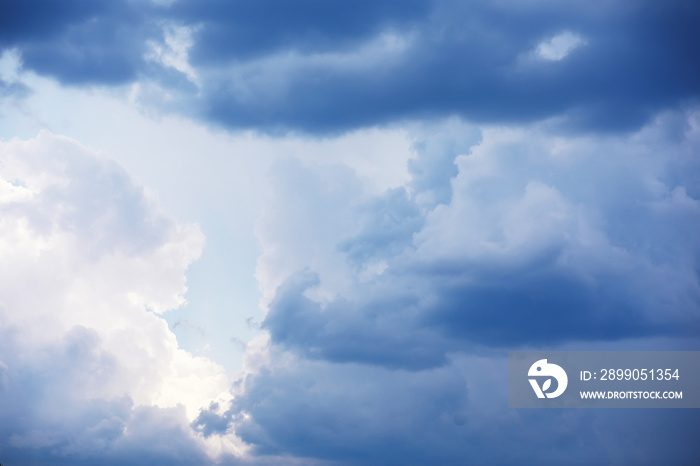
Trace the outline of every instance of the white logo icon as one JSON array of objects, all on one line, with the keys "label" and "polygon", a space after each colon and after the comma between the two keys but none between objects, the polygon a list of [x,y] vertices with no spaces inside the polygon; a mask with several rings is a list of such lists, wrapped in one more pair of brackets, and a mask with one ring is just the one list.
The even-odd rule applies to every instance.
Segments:
[{"label": "white logo icon", "polygon": [[[547,363],[547,359],[542,359],[535,362],[530,368],[528,372],[528,377],[548,377],[540,388],[536,379],[530,378],[529,381],[538,398],[555,398],[561,395],[566,389],[568,382],[568,378],[566,372],[559,366],[555,364]],[[557,383],[556,391],[548,393],[547,390],[551,387],[552,378],[556,379]]]}]

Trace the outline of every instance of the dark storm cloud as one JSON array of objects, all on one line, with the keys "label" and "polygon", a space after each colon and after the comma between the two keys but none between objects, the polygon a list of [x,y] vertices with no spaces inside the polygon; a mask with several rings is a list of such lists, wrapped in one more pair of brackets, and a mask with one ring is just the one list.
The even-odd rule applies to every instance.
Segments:
[{"label": "dark storm cloud", "polygon": [[196,42],[192,54],[193,63],[219,63],[231,60],[247,60],[285,50],[295,50],[303,52],[314,52],[350,49],[388,28],[403,28],[424,18],[431,8],[432,2],[419,0],[407,0],[399,2],[388,0],[364,0],[349,2],[331,2],[320,0],[268,0],[264,1],[244,0],[225,2],[214,0],[198,1],[179,1],[174,4],[169,14],[180,22],[196,25],[198,29],[195,33]]},{"label": "dark storm cloud", "polygon": [[342,464],[418,464],[448,458],[454,452],[440,452],[460,431],[460,423],[467,398],[467,388],[461,374],[442,369],[426,372],[422,378],[406,371],[391,371],[360,365],[334,365],[301,361],[292,369],[278,368],[249,377],[245,382],[245,394],[234,400],[228,414],[242,439],[253,446],[257,455],[292,454],[296,456],[338,461]]},{"label": "dark storm cloud", "polygon": [[[311,131],[333,131],[351,127],[386,123],[395,120],[456,114],[475,121],[522,122],[566,114],[569,127],[610,131],[635,128],[644,122],[657,110],[697,96],[700,89],[700,69],[696,59],[700,37],[695,25],[700,19],[700,8],[690,2],[615,4],[598,5],[579,3],[558,4],[545,2],[527,8],[514,4],[475,2],[436,2],[431,12],[419,23],[393,31],[407,41],[405,50],[387,53],[374,63],[347,69],[321,61],[278,69],[258,69],[255,78],[284,72],[284,78],[258,90],[253,87],[252,96],[233,90],[242,85],[251,90],[246,77],[220,78],[211,82],[205,112],[214,120],[230,126],[252,126],[301,129]],[[565,31],[580,35],[585,43],[559,61],[546,60],[533,54],[537,44]],[[295,48],[292,38],[288,48]]]},{"label": "dark storm cloud", "polygon": [[[602,131],[628,130],[641,126],[655,111],[697,98],[700,91],[700,67],[698,60],[700,9],[696,2],[680,0],[665,2],[535,2],[526,6],[518,2],[453,1],[365,2],[322,2],[314,0],[252,2],[179,1],[168,6],[145,2],[29,1],[9,1],[0,6],[0,48],[16,47],[22,54],[24,67],[69,83],[121,84],[141,79],[155,80],[170,90],[187,90],[189,112],[230,128],[257,128],[268,131],[300,130],[315,133],[332,132],[402,120],[457,115],[476,121],[525,122],[562,115],[564,127]],[[171,26],[189,28],[192,44],[188,58],[200,80],[200,93],[194,99],[190,82],[146,58],[153,44],[164,44],[164,28]],[[541,56],[536,47],[566,32],[579,40],[578,47]]]},{"label": "dark storm cloud", "polygon": [[64,30],[68,25],[78,22],[86,21],[99,14],[104,14],[110,4],[117,4],[117,2],[84,0],[6,0],[0,6],[0,43],[4,46],[12,45],[24,41],[30,41],[46,39]]},{"label": "dark storm cloud", "polygon": [[20,51],[24,67],[45,75],[52,76],[67,84],[120,84],[134,80],[146,64],[143,57],[147,49],[146,38],[156,30],[147,25],[146,16],[150,10],[147,2],[71,0],[67,1],[45,0],[15,1],[9,0],[0,4],[0,48],[16,48]]},{"label": "dark storm cloud", "polygon": [[556,253],[542,259],[541,264],[531,263],[519,270],[512,271],[506,279],[501,272],[485,279],[489,271],[481,271],[482,283],[448,287],[440,287],[435,307],[426,312],[425,325],[437,325],[449,336],[487,345],[510,347],[530,345],[554,344],[571,340],[613,340],[651,336],[692,334],[698,331],[698,321],[689,329],[687,321],[667,322],[660,325],[643,314],[643,300],[627,291],[623,276],[610,277],[596,286],[589,285],[578,277],[569,276],[551,266],[558,258]]},{"label": "dark storm cloud", "polygon": [[[318,279],[312,274],[301,273],[293,276],[278,288],[277,295],[263,324],[263,328],[269,331],[273,342],[293,350],[311,359],[322,359],[337,362],[357,362],[394,368],[418,369],[439,366],[446,362],[445,352],[452,344],[428,326],[419,321],[423,312],[420,297],[409,294],[380,298],[373,295],[370,299],[359,298],[357,303],[341,298],[323,307],[303,296],[305,291],[318,284]],[[364,293],[373,294],[366,287]],[[390,287],[381,289],[386,292]]]},{"label": "dark storm cloud", "polygon": [[468,263],[460,264],[461,269],[470,269],[470,278],[463,277],[460,270],[438,271],[432,270],[419,274],[401,273],[397,276],[384,276],[373,285],[365,284],[353,300],[340,298],[322,306],[309,299],[303,294],[318,283],[316,277],[305,274],[295,275],[279,288],[262,327],[269,331],[272,341],[309,359],[320,359],[339,363],[352,362],[412,370],[418,370],[446,364],[449,352],[472,351],[481,346],[500,348],[549,345],[572,341],[605,341],[659,336],[692,337],[700,331],[698,315],[692,315],[700,299],[696,286],[685,290],[689,302],[677,301],[692,316],[684,317],[659,315],[661,307],[653,308],[649,303],[659,301],[656,290],[639,290],[638,277],[630,279],[621,275],[599,276],[595,285],[554,266],[560,255],[554,253],[508,271],[472,268]]},{"label": "dark storm cloud", "polygon": [[240,437],[253,447],[251,452],[259,457],[290,455],[309,461],[314,459],[342,465],[467,464],[499,465],[506,464],[580,465],[599,464],[689,464],[697,456],[698,446],[691,438],[700,421],[693,410],[595,410],[508,409],[506,400],[505,357],[457,359],[443,368],[412,372],[353,364],[333,364],[317,361],[292,360],[283,354],[275,354],[290,365],[272,365],[259,372],[248,376],[226,415]]}]

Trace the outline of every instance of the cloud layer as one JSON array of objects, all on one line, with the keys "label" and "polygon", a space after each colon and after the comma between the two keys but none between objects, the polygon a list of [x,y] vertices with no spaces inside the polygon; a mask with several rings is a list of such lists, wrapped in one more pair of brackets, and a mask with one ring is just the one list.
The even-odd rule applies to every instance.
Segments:
[{"label": "cloud layer", "polygon": [[559,116],[565,128],[604,131],[637,129],[657,112],[698,97],[700,72],[695,64],[700,40],[695,24],[700,20],[700,8],[690,1],[651,2],[538,2],[525,7],[516,2],[454,1],[333,3],[311,0],[288,2],[223,2],[182,0],[171,2],[10,1],[1,6],[0,48],[20,50],[25,69],[54,77],[65,83],[117,85],[139,82],[142,101],[161,103],[228,128],[255,128],[269,131],[342,132],[355,127],[451,115],[479,121],[524,123]]}]

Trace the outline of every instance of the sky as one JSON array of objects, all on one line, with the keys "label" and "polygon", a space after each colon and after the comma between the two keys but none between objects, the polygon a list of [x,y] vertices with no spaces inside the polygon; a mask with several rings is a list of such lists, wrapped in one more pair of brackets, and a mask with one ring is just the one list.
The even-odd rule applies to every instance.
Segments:
[{"label": "sky", "polygon": [[389,0],[4,0],[0,5],[0,462],[4,465],[260,465],[457,464],[620,465],[693,464],[699,456],[700,413],[692,409],[511,409],[507,402],[507,354],[519,350],[700,350],[700,28],[700,5],[693,1]]}]

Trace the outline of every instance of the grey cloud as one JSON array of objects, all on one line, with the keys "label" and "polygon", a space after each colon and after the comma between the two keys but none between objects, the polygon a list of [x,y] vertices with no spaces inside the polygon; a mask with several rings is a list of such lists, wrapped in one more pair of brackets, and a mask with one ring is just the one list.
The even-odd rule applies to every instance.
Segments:
[{"label": "grey cloud", "polygon": [[444,339],[432,329],[422,325],[421,298],[417,295],[393,291],[390,286],[364,290],[368,298],[359,298],[354,301],[339,298],[323,307],[304,296],[305,291],[319,284],[318,277],[310,273],[300,273],[294,275],[278,288],[276,297],[270,305],[270,310],[263,324],[263,328],[269,331],[273,342],[292,349],[308,358],[342,362],[356,362],[398,368],[417,369],[438,366],[446,362],[445,355],[446,345]]},{"label": "grey cloud", "polygon": [[375,260],[388,259],[400,253],[411,245],[413,234],[422,228],[424,220],[418,207],[409,196],[405,189],[402,187],[389,190],[381,196],[370,200],[356,208],[360,218],[358,231],[339,243],[338,249],[346,254],[350,261],[361,266]]},{"label": "grey cloud", "polygon": [[[477,346],[506,347],[661,336],[692,336],[700,329],[700,296],[696,261],[700,245],[694,232],[700,225],[700,202],[688,193],[697,192],[696,170],[682,170],[697,163],[691,154],[698,141],[695,128],[680,139],[667,139],[664,116],[635,135],[612,140],[584,138],[560,150],[556,137],[541,129],[507,133],[492,132],[456,159],[459,170],[452,179],[443,174],[442,182],[451,192],[451,201],[421,211],[419,183],[411,196],[400,189],[361,203],[345,204],[345,197],[337,194],[325,210],[343,212],[351,229],[335,239],[335,250],[322,251],[333,243],[324,217],[306,218],[318,222],[311,256],[290,256],[282,250],[266,259],[265,267],[274,267],[275,261],[311,270],[291,274],[277,290],[264,324],[274,343],[311,359],[359,363],[418,370],[443,364],[451,351],[473,351]],[[344,258],[315,270],[316,256],[340,252]],[[275,210],[293,217],[304,197],[291,206],[283,195]],[[268,231],[265,241],[286,245],[284,236]],[[334,288],[338,276],[349,275],[346,287]],[[435,165],[443,168],[448,157],[432,158]],[[425,191],[433,192],[437,183],[425,183]],[[296,238],[294,248],[303,248],[304,242]],[[695,122],[694,111],[685,116]]]},{"label": "grey cloud", "polygon": [[453,128],[449,126],[446,128],[439,125],[423,130],[427,134],[414,144],[417,157],[409,160],[408,166],[411,177],[411,186],[416,192],[420,202],[432,208],[438,203],[449,204],[452,196],[450,180],[457,175],[458,169],[454,162],[457,155],[468,154],[472,146],[477,145],[481,139],[481,132],[475,127],[469,128],[459,127]]},{"label": "grey cloud", "polygon": [[[447,370],[436,370],[418,377],[409,372],[397,371],[390,372],[382,369],[355,365],[329,365],[323,362],[301,362],[291,370],[279,368],[263,372],[246,380],[245,395],[234,400],[230,413],[237,433],[245,441],[255,446],[258,454],[267,455],[290,453],[298,457],[310,457],[349,463],[395,464],[408,461],[419,462],[426,460],[424,442],[441,444],[440,439],[433,437],[440,429],[455,430],[460,428],[453,419],[463,411],[467,393],[464,381],[459,375]],[[436,448],[431,451],[441,457]]]},{"label": "grey cloud", "polygon": [[505,374],[505,354],[489,354],[482,357],[456,358],[442,368],[415,372],[386,369],[364,365],[299,360],[273,352],[274,361],[286,360],[286,367],[273,363],[259,372],[248,376],[228,413],[231,424],[243,439],[254,447],[253,451],[261,461],[272,457],[283,463],[294,458],[326,464],[496,464],[571,464],[578,465],[619,463],[623,465],[646,464],[669,461],[675,464],[686,464],[697,455],[697,446],[688,435],[699,425],[697,416],[685,410],[516,410],[507,408]]},{"label": "grey cloud", "polygon": [[100,396],[120,374],[120,369],[112,356],[101,348],[100,340],[95,331],[79,326],[70,330],[61,341],[31,355],[22,354],[14,349],[20,346],[10,328],[1,331],[0,356],[5,367],[1,401],[2,421],[0,428],[0,448],[3,464],[69,465],[96,464],[151,464],[155,461],[173,464],[209,464],[208,459],[186,431],[187,425],[183,409],[162,409],[155,407],[134,407],[132,400],[126,395]]},{"label": "grey cloud", "polygon": [[[620,132],[636,130],[660,110],[673,108],[698,99],[700,70],[696,64],[700,8],[685,0],[604,3],[543,1],[525,6],[516,2],[454,1],[408,2],[320,2],[313,0],[268,3],[250,2],[177,1],[168,6],[147,2],[67,2],[37,1],[4,3],[5,28],[0,36],[0,47],[20,50],[25,67],[72,85],[121,85],[139,81],[156,83],[178,99],[173,108],[230,129],[251,128],[273,133],[293,131],[322,134],[344,132],[355,128],[453,116],[479,122],[525,123],[556,117],[567,131]],[[199,89],[182,72],[147,59],[154,44],[167,48],[165,37],[167,27],[183,27],[191,34],[190,62],[199,78]],[[559,60],[538,59],[536,52],[538,45],[566,32],[580,36],[585,43]]]},{"label": "grey cloud", "polygon": [[[288,60],[279,60],[279,65],[270,67],[268,61],[246,63],[252,72],[235,73],[233,80],[223,76],[214,77],[204,100],[204,116],[227,127],[255,127],[274,131],[291,129],[312,132],[340,132],[352,127],[388,124],[398,121],[456,115],[477,122],[523,123],[563,115],[562,126],[568,130],[605,132],[632,131],[646,122],[655,112],[697,97],[698,67],[693,65],[693,44],[698,42],[691,18],[697,18],[699,10],[687,2],[623,4],[618,2],[597,6],[583,2],[566,3],[542,2],[525,8],[514,3],[461,2],[435,2],[431,11],[419,23],[394,32],[409,43],[404,50],[387,52],[378,62],[347,69],[334,65],[332,59],[305,60],[303,55],[290,65]],[[561,61],[551,62],[526,59],[539,43],[565,31],[575,31],[588,42]]]},{"label": "grey cloud", "polygon": [[180,21],[197,25],[196,42],[192,55],[195,63],[225,62],[232,60],[247,60],[289,49],[305,52],[319,52],[354,48],[383,30],[394,27],[401,28],[423,19],[430,10],[433,2],[409,0],[398,3],[384,0],[329,3],[317,0],[300,0],[292,2],[280,0],[273,0],[263,4],[255,1],[245,0],[229,3],[205,0],[201,1],[179,1],[174,3],[169,14]]}]

